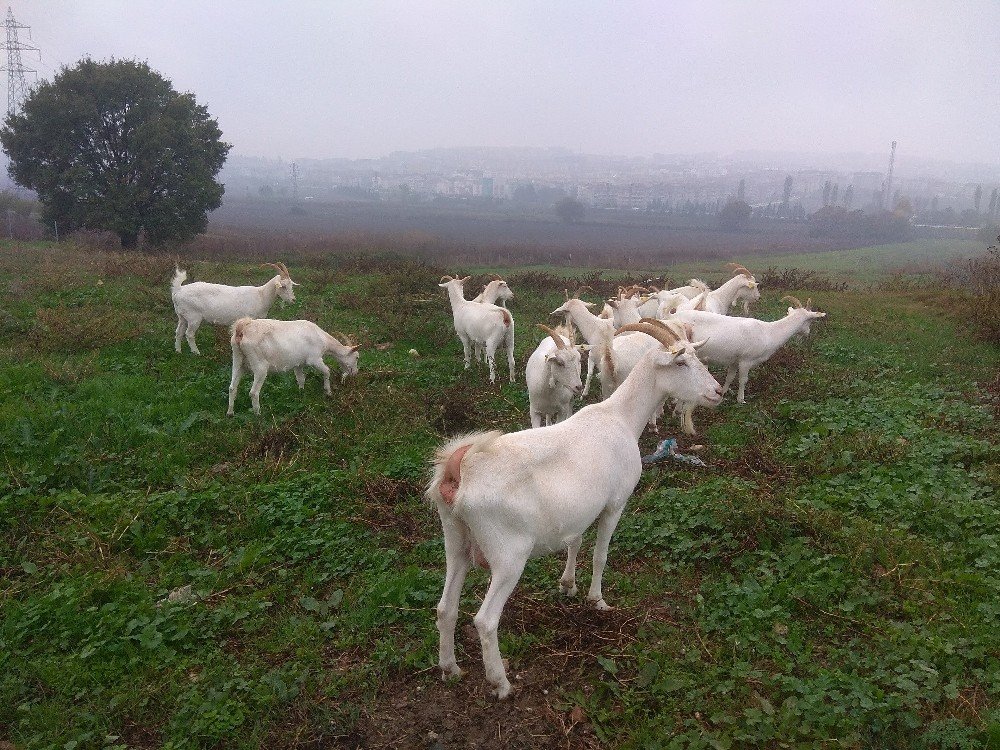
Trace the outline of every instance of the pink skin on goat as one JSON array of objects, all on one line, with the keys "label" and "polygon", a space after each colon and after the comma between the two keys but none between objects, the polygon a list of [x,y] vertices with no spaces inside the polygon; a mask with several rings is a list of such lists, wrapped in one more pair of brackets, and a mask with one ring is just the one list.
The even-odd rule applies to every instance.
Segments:
[{"label": "pink skin on goat", "polygon": [[[444,475],[439,485],[439,491],[444,502],[450,505],[454,504],[461,479],[461,462],[471,445],[465,445],[455,450],[446,461]],[[470,555],[475,565],[485,570],[489,570],[489,563],[475,541],[469,540]]]}]

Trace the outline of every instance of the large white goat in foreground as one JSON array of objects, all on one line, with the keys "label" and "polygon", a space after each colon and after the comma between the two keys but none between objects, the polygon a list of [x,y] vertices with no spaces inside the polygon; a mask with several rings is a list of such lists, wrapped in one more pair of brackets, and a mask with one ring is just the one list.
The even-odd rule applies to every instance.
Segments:
[{"label": "large white goat in foreground", "polygon": [[231,337],[232,357],[232,370],[227,415],[233,415],[237,390],[245,368],[250,370],[254,377],[250,393],[254,413],[260,414],[260,391],[269,373],[293,370],[300,390],[304,388],[306,364],[323,373],[325,394],[331,395],[330,370],[323,359],[326,354],[332,354],[342,366],[342,383],[348,375],[356,375],[358,371],[359,345],[342,342],[310,321],[303,320],[287,321],[264,319],[241,318],[233,324]]},{"label": "large white goat in foreground", "polygon": [[572,399],[582,391],[581,372],[581,354],[587,347],[575,346],[567,332],[560,327],[555,330],[541,324],[536,325],[547,334],[529,358],[525,367],[525,380],[529,397],[529,410],[532,427],[541,427],[543,421],[547,425],[564,420],[572,414]]},{"label": "large white goat in foreground", "polygon": [[514,321],[509,311],[496,305],[466,300],[464,296],[464,283],[471,277],[459,278],[443,276],[439,285],[447,291],[452,308],[455,331],[462,343],[464,352],[464,365],[467,370],[471,365],[472,345],[479,345],[483,347],[490,372],[490,383],[496,380],[495,353],[500,346],[505,345],[508,359],[510,382],[515,381],[514,343]]},{"label": "large white goat in foreground", "polygon": [[612,534],[642,471],[638,440],[653,412],[670,396],[695,403],[715,404],[721,399],[719,385],[695,355],[695,346],[650,325],[647,332],[663,344],[647,354],[611,398],[588,406],[559,424],[508,434],[494,432],[470,434],[450,441],[437,452],[426,497],[437,506],[443,528],[447,565],[444,589],[436,613],[440,639],[439,664],[444,676],[462,674],[455,657],[454,636],[461,592],[467,572],[474,563],[490,569],[490,586],[474,619],[482,647],[486,677],[501,700],[512,692],[499,651],[497,630],[504,605],[516,585],[529,558],[568,549],[567,564],[559,585],[566,595],[576,595],[575,564],[583,533],[596,519],[597,533],[593,557],[593,576],[587,597],[599,609],[608,609],[602,590],[602,578]]},{"label": "large white goat in foreground", "polygon": [[242,317],[265,318],[277,296],[288,302],[294,302],[293,282],[286,267],[281,263],[266,263],[261,266],[270,266],[277,270],[278,274],[262,286],[233,286],[203,282],[183,283],[187,277],[187,271],[177,268],[171,283],[171,295],[178,322],[175,334],[175,350],[181,352],[181,337],[186,337],[191,351],[195,354],[200,354],[196,341],[196,333],[202,322],[230,326]]}]

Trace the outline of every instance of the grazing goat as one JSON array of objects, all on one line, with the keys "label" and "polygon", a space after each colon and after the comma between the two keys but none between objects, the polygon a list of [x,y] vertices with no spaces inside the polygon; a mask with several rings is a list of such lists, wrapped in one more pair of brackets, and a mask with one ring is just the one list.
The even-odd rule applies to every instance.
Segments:
[{"label": "grazing goat", "polygon": [[547,334],[529,358],[525,368],[525,377],[529,398],[529,410],[532,427],[541,427],[543,421],[547,425],[564,420],[572,414],[572,398],[581,393],[581,352],[586,350],[586,346],[575,346],[570,335],[561,327],[554,330],[542,324],[536,326]]},{"label": "grazing goat", "polygon": [[719,402],[721,388],[695,354],[696,346],[651,325],[646,331],[663,344],[648,352],[610,399],[585,407],[559,424],[506,434],[494,431],[457,437],[437,451],[425,497],[436,505],[442,525],[447,566],[443,592],[437,608],[439,663],[444,677],[462,675],[455,656],[454,636],[464,578],[473,564],[488,568],[491,576],[488,590],[474,619],[482,647],[486,677],[498,698],[506,698],[512,691],[499,650],[497,631],[503,609],[529,558],[568,549],[567,564],[559,583],[562,592],[571,596],[576,594],[576,558],[585,530],[597,520],[592,579],[586,598],[600,609],[610,609],[603,596],[602,582],[611,536],[642,472],[638,440],[652,413],[670,396],[697,403],[713,404]]},{"label": "grazing goat", "polygon": [[269,373],[293,370],[300,389],[304,388],[306,364],[323,373],[325,394],[331,395],[330,370],[323,358],[325,354],[332,354],[342,366],[342,383],[348,375],[357,375],[360,346],[352,343],[344,343],[326,332],[314,323],[304,320],[286,321],[267,319],[241,318],[233,324],[231,335],[232,357],[232,370],[227,415],[233,415],[237,390],[245,368],[250,370],[254,377],[250,392],[254,414],[260,414],[260,391]]},{"label": "grazing goat", "polygon": [[439,285],[447,291],[452,309],[455,331],[463,345],[465,370],[471,366],[471,348],[473,344],[481,345],[484,349],[490,373],[490,383],[496,380],[495,353],[501,345],[506,345],[510,382],[515,381],[514,343],[514,322],[510,312],[493,304],[479,303],[464,299],[463,284],[471,277],[459,278],[443,276]]},{"label": "grazing goat", "polygon": [[[714,313],[686,310],[678,311],[671,320],[691,325],[691,337],[707,340],[699,355],[705,362],[725,365],[728,369],[723,391],[728,391],[738,374],[739,379],[737,397],[738,403],[745,404],[745,388],[750,370],[766,361],[795,334],[808,335],[812,323],[827,314],[811,310],[811,299],[804,307],[796,298],[788,296],[781,299],[792,302],[785,317],[773,322],[762,321],[752,318],[731,317]],[[685,431],[693,432],[693,425],[688,412],[685,416]]]},{"label": "grazing goat", "polygon": [[267,263],[262,265],[275,268],[279,274],[262,286],[233,286],[202,282],[183,285],[187,277],[187,271],[177,268],[171,284],[171,295],[178,322],[175,334],[175,350],[180,353],[182,336],[186,338],[192,353],[200,354],[195,337],[201,323],[231,325],[242,317],[261,318],[266,316],[277,296],[288,302],[295,300],[293,288],[297,284],[291,280],[288,270],[282,263]]}]

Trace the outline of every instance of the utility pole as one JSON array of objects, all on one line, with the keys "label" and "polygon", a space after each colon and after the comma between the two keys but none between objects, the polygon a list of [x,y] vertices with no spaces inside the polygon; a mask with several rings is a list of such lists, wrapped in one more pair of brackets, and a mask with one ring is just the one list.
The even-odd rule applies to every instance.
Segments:
[{"label": "utility pole", "polygon": [[26,29],[30,40],[30,27],[17,23],[9,7],[4,25],[6,29],[6,41],[0,41],[0,49],[5,49],[7,53],[7,64],[5,68],[0,69],[8,73],[8,96],[7,115],[13,114],[18,108],[28,93],[28,87],[25,81],[25,73],[37,74],[36,70],[24,67],[21,57],[21,51],[39,51],[37,47],[22,43],[18,40],[18,29]]}]

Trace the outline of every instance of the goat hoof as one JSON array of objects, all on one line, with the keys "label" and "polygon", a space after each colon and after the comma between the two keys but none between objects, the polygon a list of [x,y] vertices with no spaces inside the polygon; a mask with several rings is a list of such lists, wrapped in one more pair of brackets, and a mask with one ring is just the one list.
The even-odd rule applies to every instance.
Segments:
[{"label": "goat hoof", "polygon": [[602,598],[595,602],[595,606],[597,610],[602,611],[609,611],[615,609],[611,605],[607,604],[605,600]]},{"label": "goat hoof", "polygon": [[571,587],[567,587],[561,584],[560,585],[560,589],[563,595],[567,597],[575,597],[578,592],[578,588],[575,584]]},{"label": "goat hoof", "polygon": [[501,685],[497,686],[493,692],[498,700],[503,700],[510,696],[513,691],[512,687],[509,681],[505,680]]},{"label": "goat hoof", "polygon": [[464,674],[463,670],[459,668],[457,664],[449,666],[441,666],[442,674],[442,681],[456,680],[461,678]]}]

